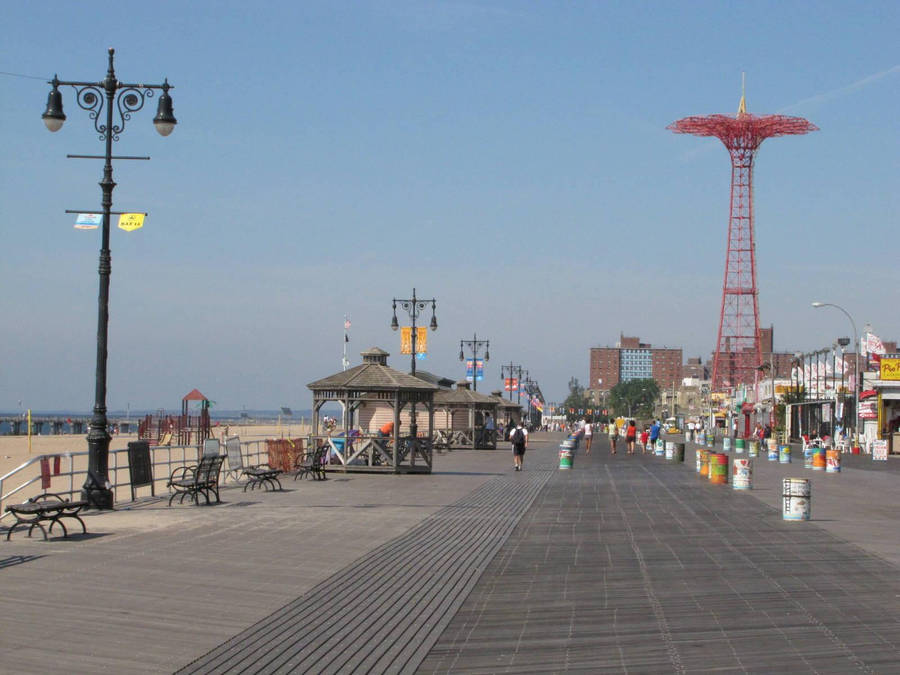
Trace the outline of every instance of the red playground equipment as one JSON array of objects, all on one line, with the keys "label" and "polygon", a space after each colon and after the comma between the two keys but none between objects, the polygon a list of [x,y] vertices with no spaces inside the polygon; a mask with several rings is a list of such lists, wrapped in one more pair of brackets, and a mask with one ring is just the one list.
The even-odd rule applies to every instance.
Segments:
[{"label": "red playground equipment", "polygon": [[[141,440],[148,440],[157,445],[200,445],[211,436],[209,410],[211,401],[196,389],[194,389],[182,398],[181,416],[167,415],[161,410],[157,415],[147,415],[138,425],[138,435]],[[188,415],[188,406],[191,401],[200,403],[199,415]]]}]

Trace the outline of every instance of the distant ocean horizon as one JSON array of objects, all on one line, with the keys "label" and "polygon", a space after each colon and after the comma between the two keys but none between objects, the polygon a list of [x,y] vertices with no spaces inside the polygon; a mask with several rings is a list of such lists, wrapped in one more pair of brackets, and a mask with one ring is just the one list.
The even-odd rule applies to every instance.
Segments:
[{"label": "distant ocean horizon", "polygon": [[[289,409],[289,414],[280,409],[262,409],[218,410],[214,408],[210,410],[210,418],[216,420],[233,420],[248,419],[265,421],[269,420],[310,418],[312,414],[311,409],[301,410]],[[107,418],[119,420],[125,419],[136,420],[142,419],[147,415],[157,415],[161,412],[166,415],[179,415],[180,411],[175,410],[147,409],[132,409],[128,410],[107,410]],[[47,410],[31,409],[32,417],[47,417],[81,419],[92,417],[92,411],[64,409],[51,409]],[[28,413],[25,409],[8,411],[0,411],[0,418],[18,418],[23,417]],[[197,410],[192,409],[188,411],[190,415],[199,414]]]}]

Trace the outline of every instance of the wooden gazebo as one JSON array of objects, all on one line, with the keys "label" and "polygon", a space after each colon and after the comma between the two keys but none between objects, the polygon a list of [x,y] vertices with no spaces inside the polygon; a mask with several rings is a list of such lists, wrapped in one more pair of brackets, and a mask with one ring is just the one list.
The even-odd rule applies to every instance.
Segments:
[{"label": "wooden gazebo", "polygon": [[[374,347],[362,353],[363,364],[308,384],[313,393],[312,442],[331,445],[330,457],[345,471],[381,471],[397,473],[430,473],[432,469],[432,440],[434,429],[434,395],[439,387],[387,366],[388,352]],[[342,403],[345,411],[343,431],[337,435],[321,435],[319,428],[319,414],[322,406],[330,402]],[[417,428],[428,430],[414,438],[410,434],[411,408],[414,403],[417,409]],[[387,423],[394,423],[390,434],[384,435],[380,430]]]},{"label": "wooden gazebo", "polygon": [[508,427],[510,423],[518,422],[522,417],[522,409],[520,405],[504,398],[501,391],[492,391],[491,396],[498,402],[498,413],[499,421],[503,423],[504,427]]},{"label": "wooden gazebo", "polygon": [[[449,448],[495,449],[497,441],[496,431],[498,402],[494,397],[472,391],[468,381],[463,380],[456,383],[456,390],[443,389],[434,394],[435,416],[435,443],[437,447]],[[493,419],[494,429],[485,428],[488,414]]]}]

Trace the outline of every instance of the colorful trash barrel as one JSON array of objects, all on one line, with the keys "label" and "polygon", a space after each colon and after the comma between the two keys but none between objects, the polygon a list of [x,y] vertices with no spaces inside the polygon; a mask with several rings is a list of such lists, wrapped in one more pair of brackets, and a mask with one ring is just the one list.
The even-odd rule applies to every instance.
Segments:
[{"label": "colorful trash barrel", "polygon": [[674,462],[683,463],[684,461],[685,443],[675,443],[673,460]]},{"label": "colorful trash barrel", "polygon": [[728,480],[728,455],[724,453],[710,453],[709,460],[709,482],[716,484],[727,484]]},{"label": "colorful trash barrel", "polygon": [[731,451],[732,440],[729,436],[725,436],[723,439],[723,452],[727,453]]},{"label": "colorful trash barrel", "polygon": [[779,456],[777,443],[775,439],[767,439],[767,457],[768,461],[778,461]]},{"label": "colorful trash barrel", "polygon": [[824,448],[813,448],[812,467],[813,471],[821,471],[826,469],[826,457]]},{"label": "colorful trash barrel", "polygon": [[841,470],[841,460],[840,451],[836,449],[831,449],[826,451],[826,473],[839,473]]},{"label": "colorful trash barrel", "polygon": [[749,457],[754,458],[758,457],[759,451],[759,441],[751,440],[748,445],[748,451]]},{"label": "colorful trash barrel", "polygon": [[809,520],[811,509],[811,483],[809,479],[795,478],[783,478],[783,519],[791,521]]},{"label": "colorful trash barrel", "polygon": [[707,450],[698,449],[696,452],[696,465],[697,473],[702,477],[708,476],[708,466],[709,454]]},{"label": "colorful trash barrel", "polygon": [[654,454],[656,456],[664,456],[665,450],[664,441],[661,439],[657,439],[655,443]]},{"label": "colorful trash barrel", "polygon": [[807,446],[803,448],[804,468],[809,469],[813,469],[813,456],[814,448],[811,446]]},{"label": "colorful trash barrel", "polygon": [[674,458],[675,443],[672,441],[665,441],[665,459],[671,462]]},{"label": "colorful trash barrel", "polygon": [[748,490],[752,489],[752,461],[748,458],[735,458],[733,461],[732,476],[732,486],[734,490]]},{"label": "colorful trash barrel", "polygon": [[707,433],[706,436],[706,446],[709,447],[714,447],[715,439],[715,435],[712,433]]},{"label": "colorful trash barrel", "polygon": [[566,447],[566,443],[564,443],[560,446],[559,453],[559,469],[572,469],[573,453],[572,447]]},{"label": "colorful trash barrel", "polygon": [[791,463],[791,449],[789,445],[780,445],[778,448],[778,455],[779,463],[783,464],[787,464]]},{"label": "colorful trash barrel", "polygon": [[743,454],[745,450],[745,439],[741,438],[735,439],[735,454]]}]

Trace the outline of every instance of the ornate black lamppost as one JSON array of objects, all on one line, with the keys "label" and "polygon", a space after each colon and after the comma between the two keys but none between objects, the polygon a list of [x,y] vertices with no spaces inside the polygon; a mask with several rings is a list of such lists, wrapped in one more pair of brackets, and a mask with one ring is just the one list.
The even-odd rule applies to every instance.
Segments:
[{"label": "ornate black lamppost", "polygon": [[49,83],[52,87],[42,119],[49,131],[54,132],[61,128],[65,120],[59,86],[66,85],[75,88],[77,105],[88,112],[101,141],[105,141],[105,154],[101,156],[76,155],[71,157],[105,159],[103,174],[100,184],[102,191],[102,242],[99,259],[99,274],[98,323],[96,365],[95,401],[87,438],[89,453],[88,475],[82,490],[82,498],[97,508],[113,508],[113,494],[108,478],[108,457],[110,438],[106,413],[108,314],[111,259],[109,244],[110,216],[116,212],[111,211],[113,190],[116,185],[112,176],[112,159],[150,159],[135,157],[112,157],[112,142],[117,141],[132,113],[142,110],[146,98],[154,96],[154,90],[162,90],[153,124],[161,136],[168,136],[176,124],[167,78],[161,86],[118,82],[114,69],[114,48],[108,51],[108,70],[105,78],[99,82],[61,81],[55,76]]},{"label": "ornate black lamppost", "polygon": [[484,347],[484,361],[489,361],[489,340],[477,340],[477,334],[473,334],[473,340],[461,340],[459,356],[460,361],[465,361],[464,347],[469,347],[472,351],[473,373],[473,390],[477,390],[477,377],[478,353]]},{"label": "ornate black lamppost", "polygon": [[[516,392],[517,396],[517,402],[519,402],[522,374],[523,370],[521,365],[514,365],[511,361],[509,365],[501,365],[501,378],[503,378],[505,383],[506,377],[511,379],[516,378],[517,382]],[[510,387],[509,394],[509,400],[512,401],[512,390]]]},{"label": "ornate black lamppost", "polygon": [[[411,375],[415,376],[416,368],[417,344],[417,319],[430,303],[432,310],[430,329],[434,332],[438,327],[435,314],[436,304],[436,299],[421,299],[416,297],[415,287],[411,299],[402,299],[394,298],[392,301],[393,315],[390,326],[395,332],[399,327],[397,316],[397,306],[400,305],[401,309],[406,310],[411,320]],[[415,404],[412,402],[410,416],[410,434],[413,438],[417,438],[417,430]]]}]

